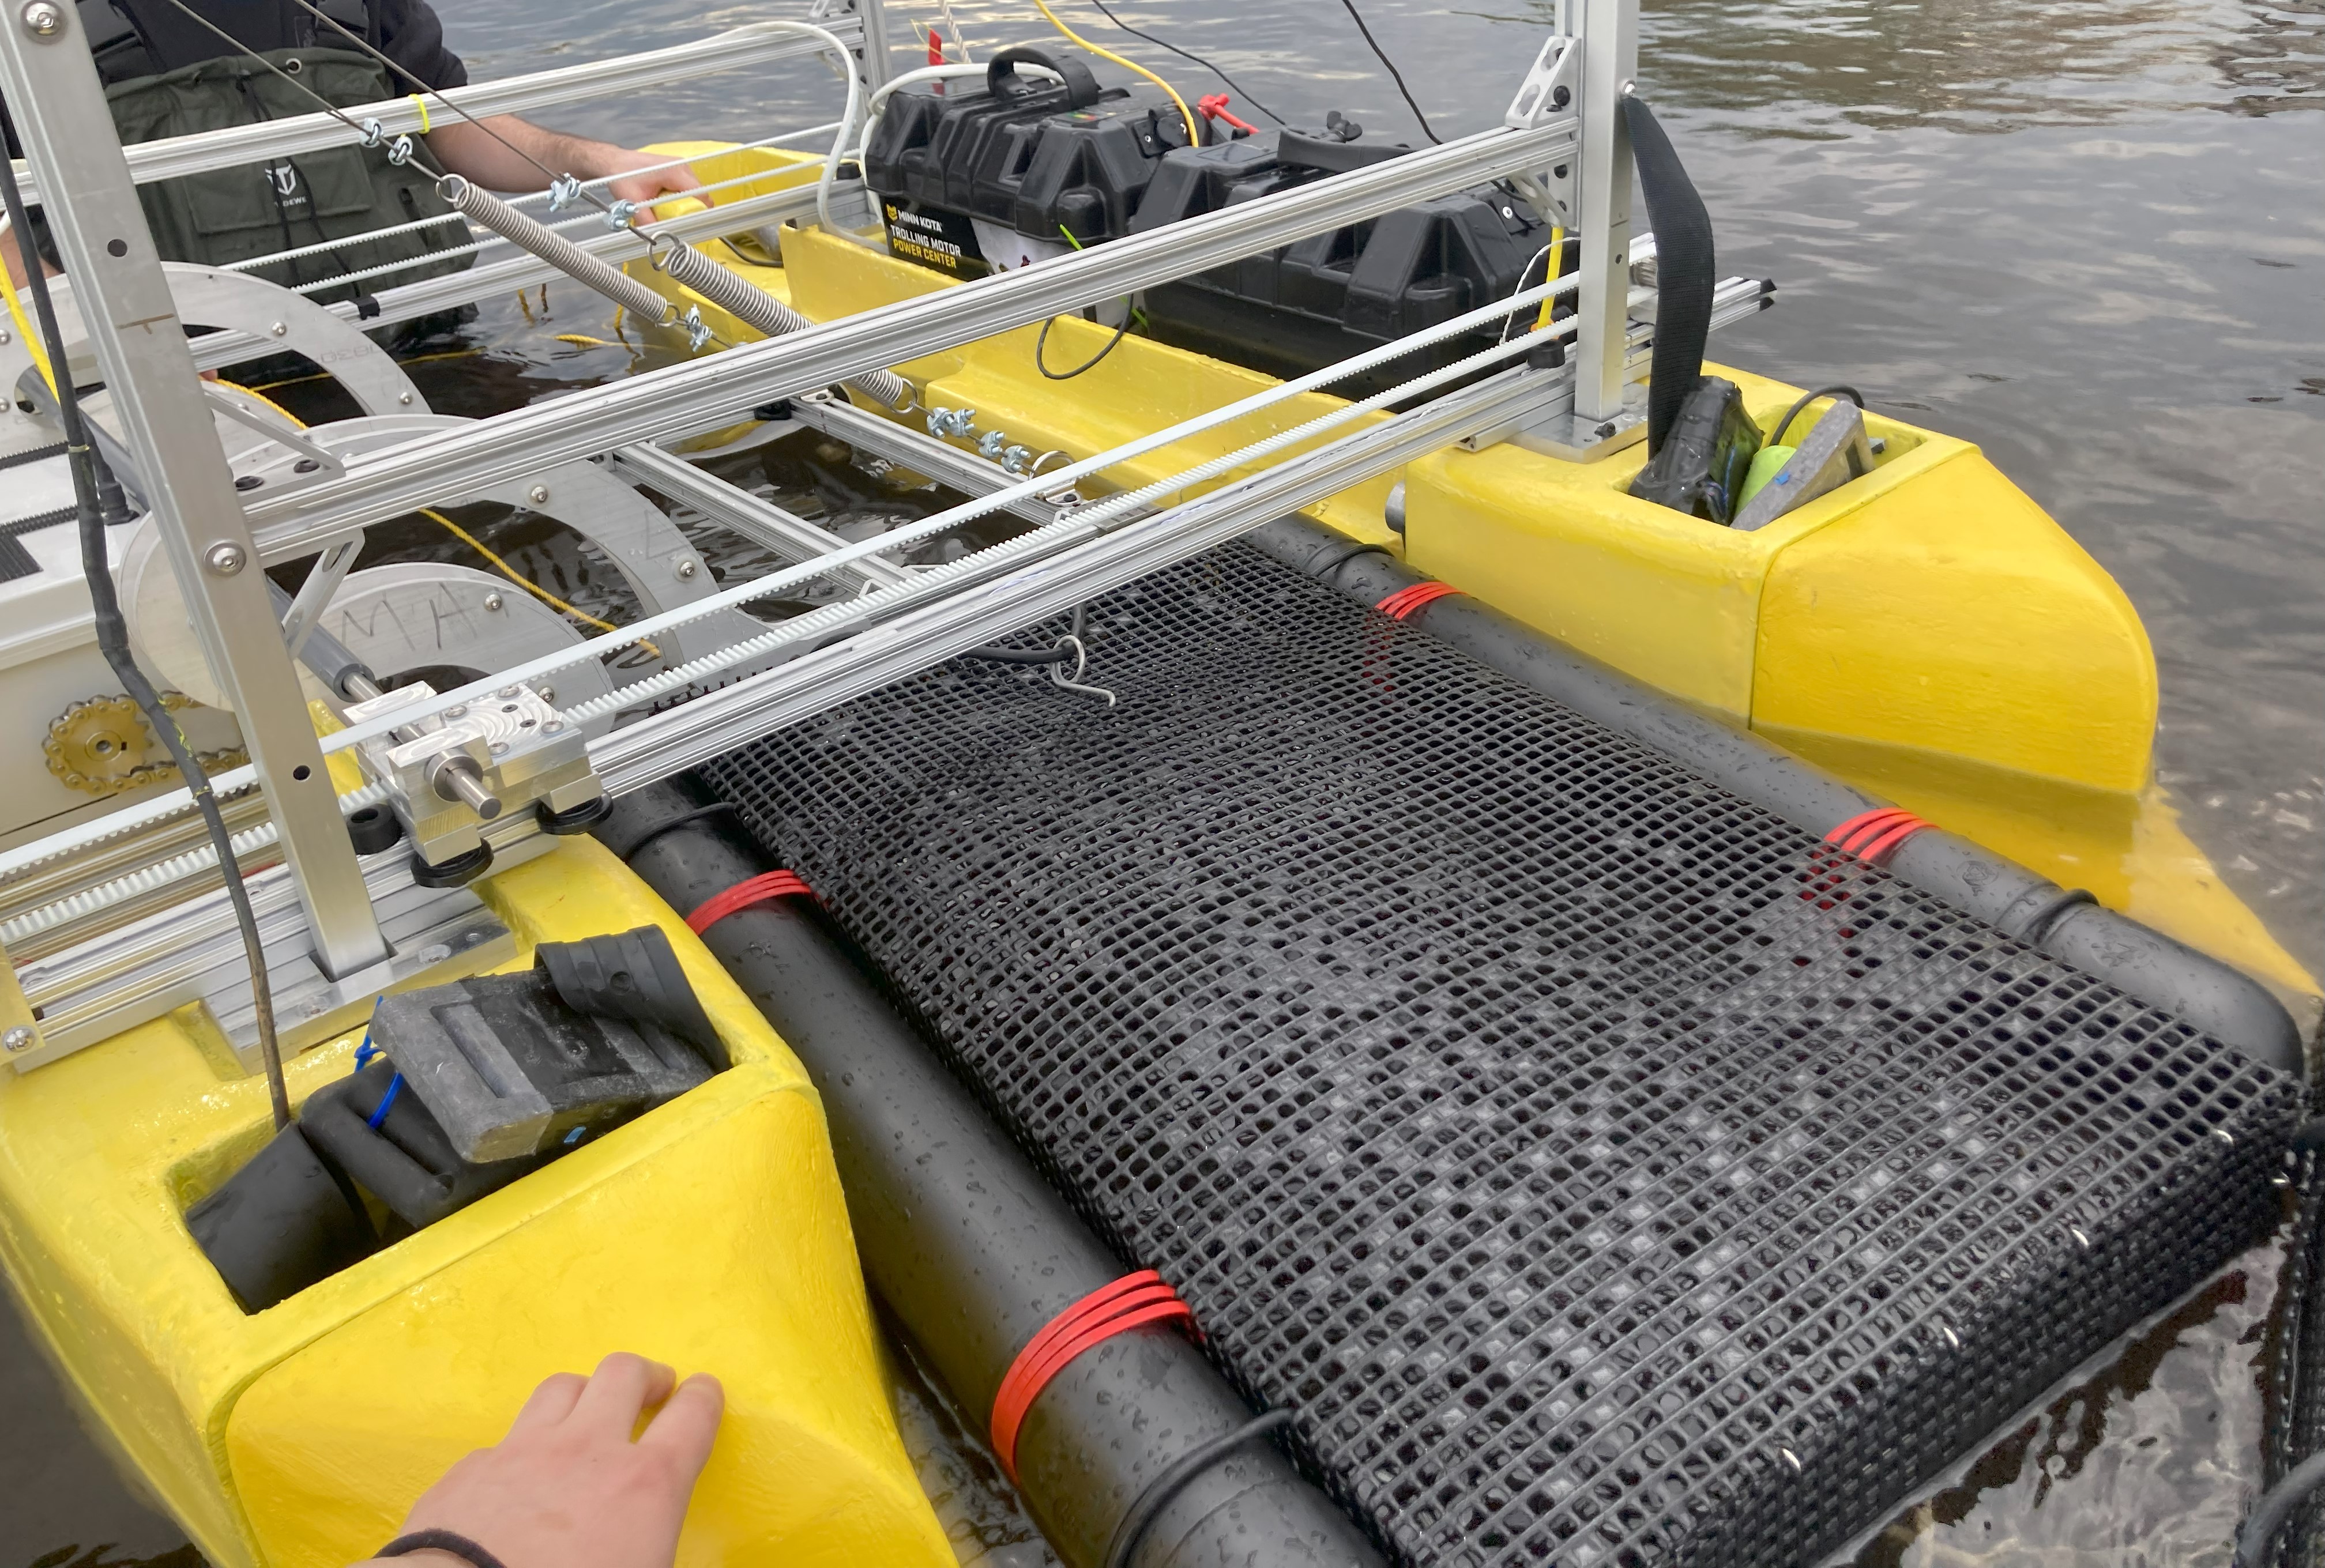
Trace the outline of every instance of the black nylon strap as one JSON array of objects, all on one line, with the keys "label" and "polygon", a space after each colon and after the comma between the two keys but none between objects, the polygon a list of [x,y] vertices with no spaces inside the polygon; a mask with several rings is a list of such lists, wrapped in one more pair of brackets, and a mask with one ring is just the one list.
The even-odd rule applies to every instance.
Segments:
[{"label": "black nylon strap", "polygon": [[1634,94],[1619,100],[1632,143],[1637,174],[1656,241],[1658,301],[1649,391],[1648,444],[1650,456],[1658,450],[1700,378],[1710,318],[1717,269],[1711,224],[1700,197],[1646,101]]}]

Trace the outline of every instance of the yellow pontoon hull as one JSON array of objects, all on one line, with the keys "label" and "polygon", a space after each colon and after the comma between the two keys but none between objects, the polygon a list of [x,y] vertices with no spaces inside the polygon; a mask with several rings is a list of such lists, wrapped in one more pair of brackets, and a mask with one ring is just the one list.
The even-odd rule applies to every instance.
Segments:
[{"label": "yellow pontoon hull", "polygon": [[[534,945],[654,922],[668,932],[736,1064],[707,1084],[265,1312],[244,1315],[189,1235],[181,1215],[270,1135],[265,1084],[236,1069],[195,1008],[25,1075],[0,1072],[0,1256],[39,1334],[101,1430],[218,1568],[342,1568],[390,1539],[414,1499],[463,1453],[495,1442],[540,1379],[626,1349],[723,1379],[729,1407],[681,1545],[681,1565],[944,1568],[955,1560],[897,1436],[819,1100],[796,1060],[681,922],[606,851],[581,838],[477,886],[520,938],[520,967]],[[294,1100],[351,1070],[355,1036],[305,1053],[288,1065]]]}]

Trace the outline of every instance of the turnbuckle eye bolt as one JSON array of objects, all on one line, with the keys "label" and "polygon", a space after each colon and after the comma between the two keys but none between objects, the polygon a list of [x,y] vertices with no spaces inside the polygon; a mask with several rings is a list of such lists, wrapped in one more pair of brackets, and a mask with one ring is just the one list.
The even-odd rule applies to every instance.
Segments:
[{"label": "turnbuckle eye bolt", "polygon": [[398,135],[388,150],[388,161],[392,166],[401,167],[410,162],[413,155],[414,148],[412,139],[408,134]]},{"label": "turnbuckle eye bolt", "polygon": [[376,149],[384,143],[386,134],[384,125],[376,117],[365,119],[362,123],[363,137],[361,145],[367,149]]}]

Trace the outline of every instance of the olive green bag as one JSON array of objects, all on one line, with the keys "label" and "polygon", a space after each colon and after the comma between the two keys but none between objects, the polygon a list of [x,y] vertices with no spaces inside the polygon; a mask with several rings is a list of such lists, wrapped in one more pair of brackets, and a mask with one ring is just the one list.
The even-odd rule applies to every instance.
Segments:
[{"label": "olive green bag", "polygon": [[[451,210],[417,161],[395,165],[386,146],[339,146],[142,186],[139,195],[162,257],[218,266],[442,215]],[[384,66],[353,51],[307,47],[214,60],[116,85],[107,94],[124,144],[315,113],[314,101],[261,61],[272,61],[335,106],[376,102],[394,96]],[[255,270],[268,281],[293,288],[468,244],[468,235],[459,222],[448,222]],[[447,256],[338,287],[309,291],[310,298],[328,303],[459,271],[472,264],[472,254]]]}]

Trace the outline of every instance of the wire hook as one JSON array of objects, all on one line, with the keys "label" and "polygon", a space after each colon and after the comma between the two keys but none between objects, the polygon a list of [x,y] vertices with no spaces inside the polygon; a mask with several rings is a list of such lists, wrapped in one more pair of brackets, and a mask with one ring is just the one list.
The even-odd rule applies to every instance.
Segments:
[{"label": "wire hook", "polygon": [[1111,689],[1079,683],[1079,678],[1086,672],[1088,661],[1087,650],[1080,637],[1070,632],[1061,636],[1052,649],[1071,648],[1074,654],[1074,667],[1071,678],[1064,675],[1062,659],[1048,666],[1051,681],[1061,689],[1088,696],[1103,697],[1109,709],[1117,704],[1117,696]]}]

